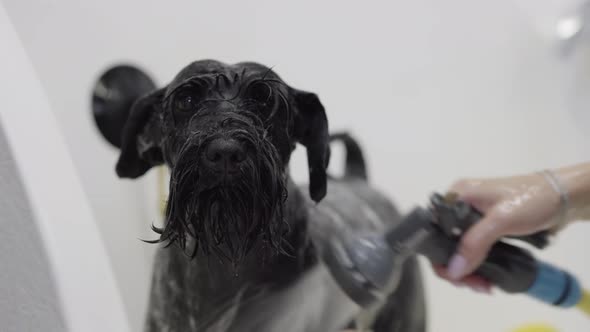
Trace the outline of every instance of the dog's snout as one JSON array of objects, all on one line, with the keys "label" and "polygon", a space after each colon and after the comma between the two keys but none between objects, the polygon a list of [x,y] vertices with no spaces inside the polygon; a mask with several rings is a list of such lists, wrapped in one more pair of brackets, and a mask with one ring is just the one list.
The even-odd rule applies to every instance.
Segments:
[{"label": "dog's snout", "polygon": [[240,165],[246,158],[246,152],[244,146],[236,140],[232,139],[215,139],[206,148],[205,155],[207,162],[211,168],[217,171],[234,172],[238,170]]}]

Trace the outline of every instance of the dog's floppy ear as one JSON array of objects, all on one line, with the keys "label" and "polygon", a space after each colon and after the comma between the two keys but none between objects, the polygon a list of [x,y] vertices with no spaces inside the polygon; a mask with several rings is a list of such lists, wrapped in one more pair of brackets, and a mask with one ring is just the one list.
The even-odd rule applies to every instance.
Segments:
[{"label": "dog's floppy ear", "polygon": [[165,88],[154,91],[136,100],[131,108],[129,116],[123,129],[121,151],[116,167],[117,176],[124,178],[136,178],[141,176],[147,172],[151,167],[159,165],[164,162],[160,142],[162,138],[158,116],[160,114]]},{"label": "dog's floppy ear", "polygon": [[327,186],[327,179],[326,170],[328,166],[330,153],[329,146],[329,135],[328,122],[325,110],[317,95],[313,93],[298,90],[294,90],[295,103],[296,107],[295,128],[295,137],[297,141],[306,147],[309,171],[309,189],[311,198],[316,202],[322,200],[326,194]]}]

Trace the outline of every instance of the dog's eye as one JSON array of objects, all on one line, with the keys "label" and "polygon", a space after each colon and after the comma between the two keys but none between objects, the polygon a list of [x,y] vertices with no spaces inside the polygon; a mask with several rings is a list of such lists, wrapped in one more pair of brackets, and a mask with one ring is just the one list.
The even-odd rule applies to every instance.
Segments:
[{"label": "dog's eye", "polygon": [[175,108],[180,111],[185,112],[191,111],[195,109],[196,102],[196,98],[194,96],[188,95],[182,95],[175,99]]},{"label": "dog's eye", "polygon": [[265,104],[269,102],[272,96],[272,89],[265,83],[256,83],[252,85],[251,85],[247,92],[249,97],[256,101],[260,103]]}]

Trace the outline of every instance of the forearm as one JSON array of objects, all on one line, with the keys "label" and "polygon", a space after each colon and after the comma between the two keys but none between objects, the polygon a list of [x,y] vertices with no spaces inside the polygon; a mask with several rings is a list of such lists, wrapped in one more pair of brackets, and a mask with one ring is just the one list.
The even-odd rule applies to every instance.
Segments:
[{"label": "forearm", "polygon": [[555,170],[555,173],[560,180],[569,197],[569,202],[566,214],[566,218],[568,222],[583,220],[590,220],[590,162],[569,166]]}]

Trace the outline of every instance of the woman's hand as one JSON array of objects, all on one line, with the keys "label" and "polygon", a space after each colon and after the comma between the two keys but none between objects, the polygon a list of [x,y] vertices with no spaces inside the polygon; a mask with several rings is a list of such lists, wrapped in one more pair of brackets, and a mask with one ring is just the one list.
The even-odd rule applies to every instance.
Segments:
[{"label": "woman's hand", "polygon": [[457,251],[450,261],[448,267],[435,266],[434,270],[439,276],[452,282],[456,285],[466,285],[479,292],[489,293],[491,286],[485,279],[471,274],[484,260],[492,245],[505,235],[527,235],[553,227],[560,216],[562,207],[560,194],[542,173],[528,175],[490,179],[471,179],[459,181],[451,187],[450,191],[457,193],[459,198],[472,205],[485,216],[463,235]]}]

